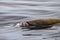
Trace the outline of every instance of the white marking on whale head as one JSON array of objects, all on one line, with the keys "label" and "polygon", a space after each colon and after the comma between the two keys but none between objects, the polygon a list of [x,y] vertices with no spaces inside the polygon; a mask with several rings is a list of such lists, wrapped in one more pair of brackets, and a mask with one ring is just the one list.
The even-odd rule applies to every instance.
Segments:
[{"label": "white marking on whale head", "polygon": [[14,26],[16,27],[20,27],[21,25],[21,23],[18,23]]},{"label": "white marking on whale head", "polygon": [[26,27],[30,25],[26,22],[19,22],[21,23],[17,23],[15,27]]}]

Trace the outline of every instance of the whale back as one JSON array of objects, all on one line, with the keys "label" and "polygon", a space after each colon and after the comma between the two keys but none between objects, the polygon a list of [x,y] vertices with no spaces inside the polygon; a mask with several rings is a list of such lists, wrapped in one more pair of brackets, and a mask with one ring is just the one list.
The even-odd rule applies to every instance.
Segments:
[{"label": "whale back", "polygon": [[27,22],[32,25],[43,24],[53,24],[60,23],[60,19],[54,18],[56,19],[52,18],[54,19],[50,18],[48,19],[40,19],[29,21]]}]

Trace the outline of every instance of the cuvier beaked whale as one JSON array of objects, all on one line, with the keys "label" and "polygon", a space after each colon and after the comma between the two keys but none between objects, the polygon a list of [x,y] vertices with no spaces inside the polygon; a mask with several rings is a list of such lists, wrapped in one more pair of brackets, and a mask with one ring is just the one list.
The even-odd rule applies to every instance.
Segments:
[{"label": "cuvier beaked whale", "polygon": [[52,27],[54,24],[60,23],[60,18],[48,18],[46,19],[39,19],[28,21],[21,22],[16,24],[16,27],[25,27],[29,29],[43,29]]}]

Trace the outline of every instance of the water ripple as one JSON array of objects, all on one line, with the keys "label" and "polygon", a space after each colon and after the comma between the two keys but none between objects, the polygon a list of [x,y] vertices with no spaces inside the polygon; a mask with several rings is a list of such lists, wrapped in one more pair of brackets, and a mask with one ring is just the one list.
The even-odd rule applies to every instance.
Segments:
[{"label": "water ripple", "polygon": [[27,31],[20,28],[15,28],[14,25],[15,24],[22,21],[30,20],[44,18],[60,18],[60,1],[59,3],[60,0],[0,0],[0,40],[59,40],[60,38],[60,33],[59,35],[60,31],[60,28],[59,30],[60,27],[59,28],[60,25],[59,26],[56,26],[56,25],[49,29],[39,30],[27,30]]}]

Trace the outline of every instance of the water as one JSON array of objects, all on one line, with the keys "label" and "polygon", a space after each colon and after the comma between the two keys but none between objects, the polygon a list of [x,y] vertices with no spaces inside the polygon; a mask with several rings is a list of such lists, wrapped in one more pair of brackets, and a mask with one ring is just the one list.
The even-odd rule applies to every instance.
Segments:
[{"label": "water", "polygon": [[0,0],[0,40],[60,40],[60,25],[58,24],[59,25],[54,25],[52,28],[40,30],[32,30],[17,28],[15,28],[14,25],[19,22],[22,21],[30,20],[44,18],[60,18],[60,0]]}]

